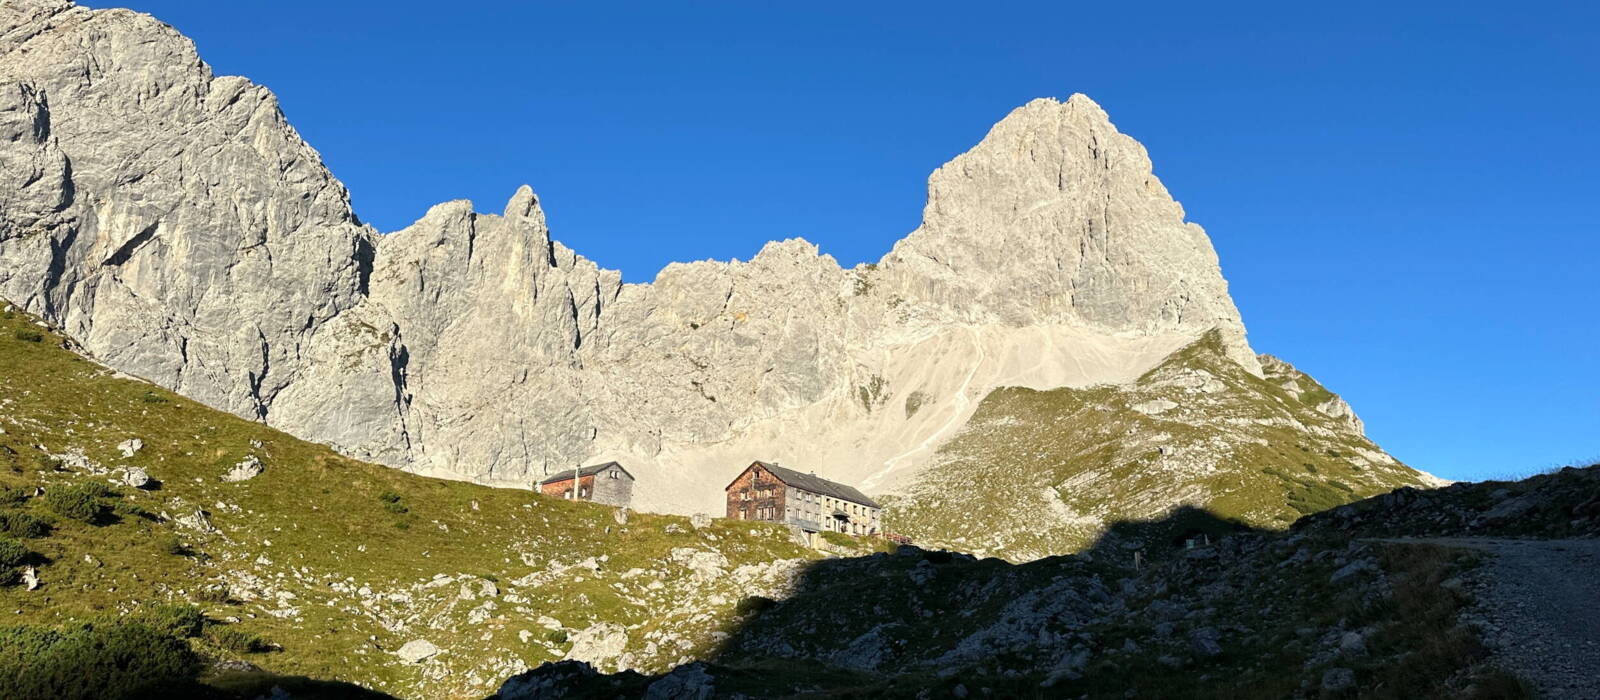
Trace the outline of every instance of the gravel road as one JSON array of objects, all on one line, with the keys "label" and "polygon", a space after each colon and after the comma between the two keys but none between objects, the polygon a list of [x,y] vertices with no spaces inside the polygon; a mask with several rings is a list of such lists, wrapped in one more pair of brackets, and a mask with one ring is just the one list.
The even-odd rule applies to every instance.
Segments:
[{"label": "gravel road", "polygon": [[1501,667],[1535,684],[1541,698],[1553,700],[1600,700],[1600,539],[1538,540],[1483,538],[1410,538],[1387,541],[1421,543],[1487,552],[1492,555],[1466,579],[1476,601],[1469,616],[1480,618],[1486,640]]}]

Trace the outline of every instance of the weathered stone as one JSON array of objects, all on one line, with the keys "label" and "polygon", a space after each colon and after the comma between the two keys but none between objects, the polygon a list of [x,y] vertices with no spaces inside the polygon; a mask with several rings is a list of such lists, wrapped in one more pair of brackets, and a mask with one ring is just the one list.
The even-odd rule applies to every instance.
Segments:
[{"label": "weathered stone", "polygon": [[675,668],[665,676],[651,683],[647,688],[644,696],[645,700],[708,700],[714,696],[714,678],[707,672],[704,664],[695,662]]},{"label": "weathered stone", "polygon": [[583,692],[587,684],[599,675],[590,664],[580,661],[564,660],[557,662],[547,662],[534,669],[518,674],[506,680],[500,687],[496,696],[501,700],[555,700]]},{"label": "weathered stone", "polygon": [[685,547],[673,549],[670,555],[672,561],[688,568],[693,574],[696,580],[705,581],[715,580],[724,574],[729,563],[726,557],[719,552]]},{"label": "weathered stone", "polygon": [[1363,572],[1376,570],[1376,566],[1372,561],[1365,559],[1360,559],[1343,566],[1334,572],[1330,577],[1330,583],[1338,583],[1358,574]]},{"label": "weathered stone", "polygon": [[1196,630],[1190,635],[1190,648],[1198,656],[1204,658],[1216,657],[1222,654],[1223,650],[1219,642],[1220,632],[1214,628],[1207,627]]},{"label": "weathered stone", "polygon": [[117,448],[125,458],[130,458],[135,454],[142,449],[143,445],[142,439],[136,438],[132,438],[117,445]]},{"label": "weathered stone", "polygon": [[1170,400],[1162,399],[1156,399],[1133,405],[1133,409],[1149,415],[1154,415],[1162,413],[1177,407],[1177,403]]},{"label": "weathered stone", "polygon": [[1343,634],[1340,639],[1339,644],[1340,653],[1350,656],[1364,656],[1367,652],[1367,648],[1364,636],[1360,632],[1351,631]]},{"label": "weathered stone", "polygon": [[626,648],[628,641],[627,631],[620,625],[602,621],[572,635],[570,639],[571,643],[566,659],[583,661],[600,668],[611,668]]},{"label": "weathered stone", "polygon": [[151,483],[152,479],[144,469],[136,467],[130,467],[125,470],[121,481],[127,486],[133,488],[143,488]]},{"label": "weathered stone", "polygon": [[1321,687],[1325,692],[1336,693],[1345,691],[1354,688],[1356,681],[1355,673],[1352,669],[1340,667],[1328,669],[1323,675],[1321,681]]},{"label": "weathered stone", "polygon": [[189,514],[177,517],[175,521],[179,525],[204,534],[212,534],[220,531],[213,525],[207,512],[197,507]]},{"label": "weathered stone", "polygon": [[439,654],[442,650],[428,640],[416,639],[403,644],[395,653],[402,661],[412,664],[420,663]]},{"label": "weathered stone", "polygon": [[1527,514],[1539,506],[1539,499],[1530,496],[1507,499],[1498,504],[1483,514],[1482,518],[1485,523],[1491,525],[1501,524],[1513,521]]},{"label": "weathered stone", "polygon": [[249,455],[231,468],[231,469],[220,478],[226,482],[239,482],[246,481],[255,477],[262,473],[263,466],[259,458],[254,455]]}]

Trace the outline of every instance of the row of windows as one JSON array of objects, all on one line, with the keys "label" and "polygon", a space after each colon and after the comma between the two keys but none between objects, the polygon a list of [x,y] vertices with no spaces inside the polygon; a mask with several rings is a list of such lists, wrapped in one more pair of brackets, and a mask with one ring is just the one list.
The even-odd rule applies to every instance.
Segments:
[{"label": "row of windows", "polygon": [[876,528],[867,524],[843,522],[830,518],[824,521],[823,525],[824,529],[856,535],[868,535],[876,533]]},{"label": "row of windows", "polygon": [[873,509],[857,504],[830,497],[824,497],[804,491],[799,491],[800,500],[804,502],[818,503],[828,508],[838,509],[850,514],[864,516],[872,514]]},{"label": "row of windows", "polygon": [[747,508],[740,508],[739,513],[739,519],[776,520],[776,508],[772,506],[756,507],[753,512]]}]

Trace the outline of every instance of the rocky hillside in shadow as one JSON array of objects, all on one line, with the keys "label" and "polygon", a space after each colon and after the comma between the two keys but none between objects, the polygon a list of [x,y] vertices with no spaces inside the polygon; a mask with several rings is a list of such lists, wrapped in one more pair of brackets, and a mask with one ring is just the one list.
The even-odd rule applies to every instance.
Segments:
[{"label": "rocky hillside in shadow", "polygon": [[[1211,698],[1532,698],[1533,687],[1505,668],[1483,633],[1494,626],[1475,607],[1475,585],[1488,555],[1479,550],[1393,539],[1424,532],[1547,538],[1593,538],[1600,533],[1599,464],[1510,483],[1457,484],[1435,491],[1403,490],[1333,509],[1278,533],[1250,528],[1200,509],[1185,509],[1153,521],[1120,523],[1081,553],[1019,564],[911,547],[869,557],[820,561],[808,568],[791,597],[749,605],[749,619],[708,659],[661,676],[601,675],[575,662],[549,666],[507,680],[499,700],[566,697]],[[1502,650],[1526,639],[1527,631],[1509,630],[1498,639]]]}]

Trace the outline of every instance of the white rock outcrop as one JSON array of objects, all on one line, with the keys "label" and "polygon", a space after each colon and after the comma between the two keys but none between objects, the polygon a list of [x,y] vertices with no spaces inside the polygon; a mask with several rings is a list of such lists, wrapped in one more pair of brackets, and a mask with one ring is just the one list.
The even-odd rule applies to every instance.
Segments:
[{"label": "white rock outcrop", "polygon": [[418,664],[441,653],[441,649],[427,640],[417,639],[409,641],[400,647],[395,653],[402,661],[412,664]]},{"label": "white rock outcrop", "polygon": [[152,480],[146,470],[138,467],[128,467],[122,475],[121,482],[126,486],[137,489],[146,487],[150,484]]},{"label": "white rock outcrop", "polygon": [[250,455],[237,463],[220,477],[223,482],[240,482],[249,480],[261,474],[265,468],[259,458],[254,455]]},{"label": "white rock outcrop", "polygon": [[208,513],[201,508],[195,507],[190,513],[174,518],[177,524],[188,529],[204,534],[214,534],[220,531],[212,522]]},{"label": "white rock outcrop", "polygon": [[59,325],[100,361],[206,403],[364,458],[427,474],[519,487],[576,463],[620,459],[638,479],[634,505],[646,510],[721,511],[721,486],[753,458],[783,461],[875,491],[893,490],[962,425],[988,390],[1007,384],[1041,388],[1128,382],[1210,328],[1220,329],[1235,361],[1260,373],[1209,240],[1153,175],[1147,153],[1087,97],[1034,100],[1002,119],[979,144],[932,174],[922,223],[876,264],[846,269],[802,239],[769,243],[749,261],[670,264],[649,284],[629,284],[552,239],[538,198],[523,186],[498,214],[479,213],[466,201],[441,203],[404,230],[381,236],[354,216],[345,190],[288,123],[270,92],[242,78],[214,76],[185,37],[148,16],[125,10],[89,10],[61,0],[13,0],[0,9],[0,295]]},{"label": "white rock outcrop", "polygon": [[627,631],[621,625],[602,621],[572,635],[570,649],[566,655],[567,659],[583,661],[601,669],[615,668],[617,658],[621,656],[628,643]]},{"label": "white rock outcrop", "polygon": [[125,458],[130,458],[144,447],[143,439],[135,438],[131,438],[117,445],[117,448]]}]

